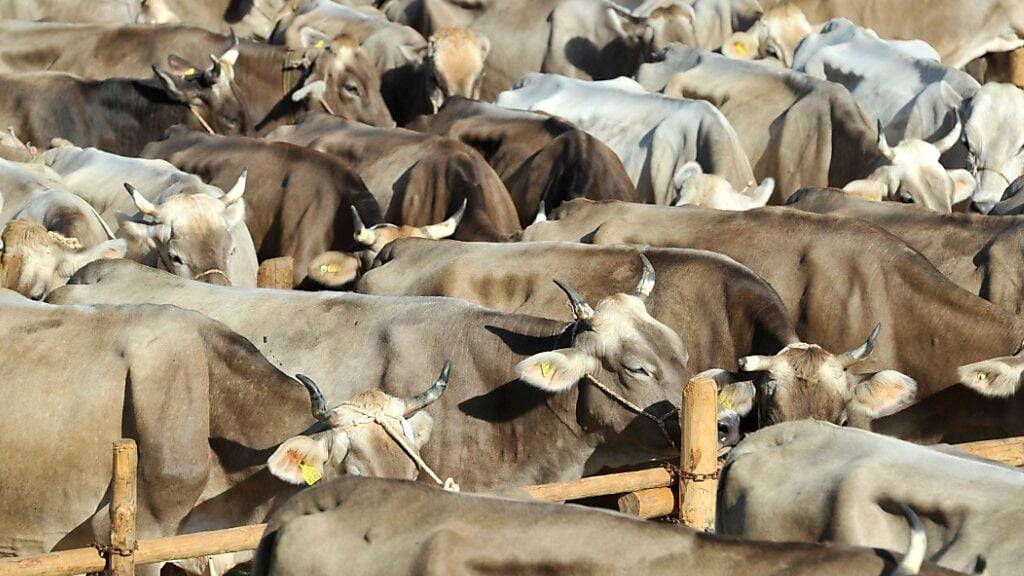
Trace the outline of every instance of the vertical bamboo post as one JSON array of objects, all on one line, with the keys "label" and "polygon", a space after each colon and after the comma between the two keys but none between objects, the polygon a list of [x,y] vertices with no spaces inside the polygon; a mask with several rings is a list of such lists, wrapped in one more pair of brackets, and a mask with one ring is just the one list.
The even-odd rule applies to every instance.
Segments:
[{"label": "vertical bamboo post", "polygon": [[717,485],[717,453],[718,449],[717,426],[717,385],[711,377],[699,376],[692,379],[683,387],[682,434],[679,497],[679,518],[682,523],[697,530],[710,531],[714,526]]},{"label": "vertical bamboo post", "polygon": [[113,444],[113,464],[112,495],[110,507],[110,552],[107,559],[107,569],[110,576],[133,576],[135,563],[134,552],[137,547],[136,530],[137,484],[137,450],[135,441],[130,439],[121,439]]},{"label": "vertical bamboo post", "polygon": [[290,256],[286,256],[266,260],[259,265],[257,280],[257,286],[261,288],[284,289],[290,289],[293,287],[294,273],[294,259]]},{"label": "vertical bamboo post", "polygon": [[1009,70],[1010,82],[1024,90],[1024,47],[1011,52],[1009,55]]}]

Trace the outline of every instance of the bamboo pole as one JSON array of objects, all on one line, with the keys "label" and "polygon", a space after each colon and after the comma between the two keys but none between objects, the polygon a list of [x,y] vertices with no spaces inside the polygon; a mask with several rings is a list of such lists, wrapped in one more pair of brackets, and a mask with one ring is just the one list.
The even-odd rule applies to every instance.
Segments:
[{"label": "bamboo pole", "polygon": [[953,446],[970,454],[979,457],[1000,462],[1004,464],[1016,467],[1024,467],[1024,436],[980,441],[958,444],[954,444]]},{"label": "bamboo pole", "polygon": [[266,260],[260,264],[257,279],[257,286],[261,288],[284,289],[290,289],[293,287],[294,273],[294,259],[290,256],[285,256]]},{"label": "bamboo pole", "polygon": [[668,487],[641,490],[625,494],[618,499],[618,511],[645,519],[655,518],[673,515],[677,510],[676,505],[677,499],[674,491]]},{"label": "bamboo pole", "polygon": [[670,486],[675,480],[671,472],[663,467],[651,469],[603,475],[549,484],[526,486],[522,488],[536,500],[543,501],[556,502],[600,496],[619,494],[650,488]]},{"label": "bamboo pole", "polygon": [[702,376],[691,379],[684,387],[681,416],[682,444],[680,468],[679,507],[679,520],[689,527],[705,531],[713,530],[717,487],[717,455],[718,449],[717,426],[717,385],[711,377]]},{"label": "bamboo pole", "polygon": [[137,545],[136,532],[137,486],[137,450],[135,441],[131,439],[121,439],[113,444],[113,463],[112,494],[110,508],[110,551],[107,558],[107,569],[110,576],[133,576],[135,560],[133,555]]},{"label": "bamboo pole", "polygon": [[1009,57],[1009,76],[1010,82],[1024,90],[1024,47],[1010,52]]},{"label": "bamboo pole", "polygon": [[[253,550],[257,547],[267,524],[254,525],[140,541],[134,559],[136,565],[140,565],[248,550]],[[102,571],[105,567],[105,561],[94,548],[84,548],[26,557],[0,559],[0,576],[67,576]]]}]

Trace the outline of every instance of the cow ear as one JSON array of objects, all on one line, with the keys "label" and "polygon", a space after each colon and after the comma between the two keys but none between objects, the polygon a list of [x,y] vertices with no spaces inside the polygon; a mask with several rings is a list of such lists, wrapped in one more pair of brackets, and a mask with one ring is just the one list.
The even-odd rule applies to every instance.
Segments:
[{"label": "cow ear", "polygon": [[268,469],[275,476],[289,483],[299,485],[306,484],[311,472],[307,470],[305,477],[303,467],[310,467],[316,470],[316,474],[323,475],[324,467],[327,462],[328,450],[324,437],[317,435],[320,437],[298,436],[290,438],[281,444],[268,459]]},{"label": "cow ear", "polygon": [[865,200],[879,202],[886,198],[888,194],[888,189],[886,185],[876,180],[868,179],[862,179],[849,182],[842,190],[852,195]]},{"label": "cow ear", "polygon": [[309,26],[305,26],[300,29],[299,35],[301,46],[306,49],[321,50],[328,49],[331,45],[331,38],[323,32],[315,28]]},{"label": "cow ear", "polygon": [[1007,397],[1015,394],[1020,385],[1024,364],[1015,366],[1007,362],[1008,358],[995,358],[963,366],[958,369],[958,375],[960,383],[983,395],[991,397]]},{"label": "cow ear", "polygon": [[101,259],[108,259],[123,258],[127,250],[127,241],[124,239],[109,240],[94,246],[80,250],[68,255],[65,259],[65,264],[69,267],[66,276],[70,276],[89,263]]},{"label": "cow ear", "polygon": [[760,41],[757,35],[747,32],[736,32],[726,41],[722,48],[723,55],[736,59],[747,60],[755,59],[759,50]]},{"label": "cow ear", "polygon": [[311,259],[308,269],[307,275],[321,285],[331,288],[340,288],[356,280],[360,269],[360,261],[356,256],[342,252],[328,251]]},{"label": "cow ear", "polygon": [[168,69],[169,73],[183,79],[189,80],[201,74],[202,70],[200,70],[183,58],[173,54],[168,56],[167,61]]},{"label": "cow ear", "polygon": [[432,417],[426,412],[421,410],[408,419],[411,428],[413,433],[413,442],[418,449],[423,447],[430,439],[434,422]]},{"label": "cow ear", "polygon": [[182,88],[178,86],[174,77],[169,73],[154,65],[152,68],[159,82],[162,86],[164,90],[170,98],[178,102],[189,104],[190,98]]},{"label": "cow ear", "polygon": [[122,212],[117,212],[116,217],[118,221],[120,229],[131,246],[140,246],[147,250],[151,250],[156,249],[159,240],[166,241],[167,232],[166,234],[167,226],[160,224],[150,224],[134,221],[132,217]]},{"label": "cow ear", "polygon": [[704,173],[701,166],[697,161],[688,161],[678,169],[673,178],[673,183],[678,192],[688,180]]},{"label": "cow ear", "polygon": [[756,391],[755,387],[752,381],[743,381],[741,382],[735,382],[723,385],[718,394],[718,403],[721,408],[734,410],[740,417],[748,414],[752,409]]},{"label": "cow ear", "polygon": [[899,372],[892,370],[884,370],[873,375],[869,374],[854,376],[857,381],[853,387],[850,407],[872,419],[878,418],[895,412],[905,407],[911,403],[916,393],[917,385],[915,380]]},{"label": "cow ear", "polygon": [[607,8],[606,13],[609,25],[620,37],[627,40],[638,41],[643,39],[647,30],[647,19],[644,17],[636,16],[624,9],[616,5],[612,5]]},{"label": "cow ear", "polygon": [[244,198],[240,198],[229,205],[225,206],[224,213],[225,221],[229,229],[231,229],[245,221],[246,205]]},{"label": "cow ear", "polygon": [[947,172],[953,183],[953,205],[962,202],[970,198],[975,192],[977,185],[976,180],[972,174],[966,170],[962,169],[947,170]]},{"label": "cow ear", "polygon": [[573,386],[592,369],[596,368],[596,361],[593,356],[574,348],[567,348],[554,351],[539,353],[527,358],[516,365],[516,372],[520,380],[542,390],[555,393],[565,392]]}]

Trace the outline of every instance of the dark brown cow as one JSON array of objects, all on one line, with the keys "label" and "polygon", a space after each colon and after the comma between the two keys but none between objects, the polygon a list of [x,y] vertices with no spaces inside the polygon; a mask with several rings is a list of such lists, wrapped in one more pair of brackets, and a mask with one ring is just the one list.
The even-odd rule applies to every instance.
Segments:
[{"label": "dark brown cow", "polygon": [[[858,367],[859,372],[884,369],[900,370],[918,382],[917,398],[924,398],[958,381],[957,368],[964,364],[1005,354],[1019,343],[1024,331],[1024,323],[1001,309],[953,284],[916,251],[875,225],[854,219],[805,213],[786,208],[765,208],[739,213],[693,208],[679,208],[607,202],[600,203],[576,199],[560,207],[555,220],[532,225],[523,235],[526,240],[566,239],[601,244],[625,243],[714,250],[734,258],[768,281],[781,297],[803,338],[829,349],[847,349],[863,339],[878,322],[882,325],[875,355]],[[748,368],[764,369],[772,363],[761,359],[748,363]]]},{"label": "dark brown cow", "polygon": [[944,274],[961,287],[1017,314],[1024,312],[1024,278],[1020,275],[1024,267],[1024,218],[1017,216],[990,216],[964,213],[944,214],[906,204],[867,201],[839,190],[807,188],[800,190],[790,197],[787,205],[803,211],[852,217],[874,223],[896,236],[923,255]]},{"label": "dark brown cow", "polygon": [[386,221],[394,224],[421,226],[439,222],[457,211],[464,201],[467,205],[466,212],[453,237],[462,240],[506,241],[515,237],[521,230],[515,208],[503,183],[494,171],[474,149],[450,138],[420,134],[409,130],[376,128],[319,113],[310,113],[295,126],[284,126],[267,135],[269,139],[297,144],[332,154],[351,164],[363,179],[384,210]]},{"label": "dark brown cow", "polygon": [[216,186],[229,186],[234,182],[232,174],[248,167],[246,223],[260,260],[283,256],[294,257],[294,282],[297,286],[305,279],[310,262],[325,251],[356,251],[363,247],[355,241],[351,209],[357,209],[363,221],[370,225],[382,222],[381,209],[361,179],[350,166],[332,156],[290,144],[249,138],[216,136],[173,127],[163,139],[149,144],[142,152],[143,157],[164,159]]},{"label": "dark brown cow", "polygon": [[[245,41],[238,45],[239,57],[235,65],[236,83],[246,106],[247,115],[257,131],[264,132],[293,120],[297,114],[309,109],[329,109],[341,116],[376,125],[390,126],[394,124],[381,97],[379,75],[358,46],[346,39],[333,44],[328,40],[310,34],[308,50],[297,51]],[[47,23],[0,22],[0,72],[63,71],[85,78],[99,80],[116,77],[150,78],[152,66],[165,66],[171,56],[179,56],[190,63],[207,63],[210,54],[221,54],[238,42],[230,37],[189,26],[83,25]]]},{"label": "dark brown cow", "polygon": [[494,169],[505,184],[518,212],[520,223],[525,226],[532,222],[538,214],[538,207],[542,200],[548,212],[566,200],[581,197],[598,200],[642,201],[617,155],[599,140],[561,119],[540,113],[507,110],[490,104],[455,97],[448,99],[438,114],[421,117],[407,127],[421,132],[446,136],[456,139],[477,149]]}]

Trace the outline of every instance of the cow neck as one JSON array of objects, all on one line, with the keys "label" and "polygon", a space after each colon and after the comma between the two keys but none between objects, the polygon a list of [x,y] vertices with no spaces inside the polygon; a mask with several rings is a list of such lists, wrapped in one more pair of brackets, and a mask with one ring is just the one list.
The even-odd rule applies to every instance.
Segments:
[{"label": "cow neck", "polygon": [[[190,124],[193,118],[187,106],[171,100],[162,89],[150,81],[118,79],[110,79],[93,84],[95,95],[94,101],[99,103],[99,109],[89,113],[94,124],[105,124],[113,128],[114,137],[103,148],[109,152],[124,155],[133,155],[138,153],[144,144],[159,138],[165,129],[176,124]],[[136,122],[126,122],[124,118],[132,118]]]},{"label": "cow neck", "polygon": [[297,51],[285,47],[244,44],[240,47],[240,54],[236,67],[235,81],[244,93],[250,106],[250,117],[257,132],[263,133],[292,120],[301,109],[301,104],[290,101],[290,96],[312,72],[311,68],[294,64],[294,60],[300,55]]}]

